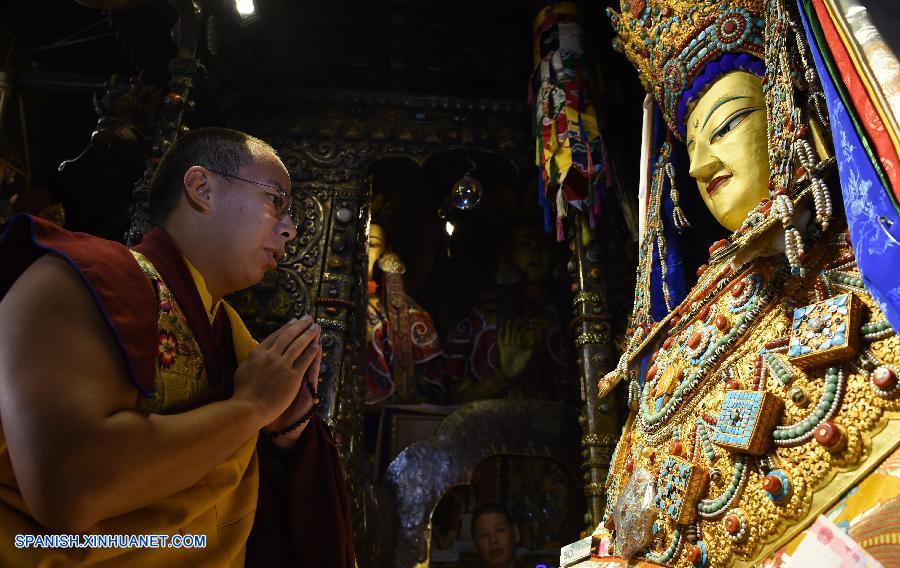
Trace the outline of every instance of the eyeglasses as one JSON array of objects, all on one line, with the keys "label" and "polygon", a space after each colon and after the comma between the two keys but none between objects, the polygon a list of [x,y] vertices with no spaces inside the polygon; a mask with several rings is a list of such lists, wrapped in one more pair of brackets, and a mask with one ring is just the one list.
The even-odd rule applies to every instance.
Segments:
[{"label": "eyeglasses", "polygon": [[278,219],[289,217],[295,226],[297,225],[297,220],[294,216],[293,205],[293,201],[290,194],[278,186],[255,181],[219,171],[206,168],[208,172],[217,174],[223,177],[245,182],[261,188],[266,188],[276,190],[277,194],[270,193],[264,189],[258,189],[265,193],[270,198],[275,210]]}]

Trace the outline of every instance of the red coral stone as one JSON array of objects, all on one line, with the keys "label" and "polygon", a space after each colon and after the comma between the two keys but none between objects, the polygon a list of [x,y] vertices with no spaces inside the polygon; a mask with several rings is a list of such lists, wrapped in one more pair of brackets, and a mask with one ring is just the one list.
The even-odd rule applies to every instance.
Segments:
[{"label": "red coral stone", "polygon": [[651,366],[646,375],[646,381],[649,381],[648,382],[653,380],[658,370],[657,366],[655,364]]},{"label": "red coral stone", "polygon": [[738,516],[734,514],[728,514],[724,519],[724,525],[728,533],[732,535],[736,534],[739,532],[741,524]]},{"label": "red coral stone", "polygon": [[687,344],[690,349],[696,349],[700,344],[702,340],[702,334],[699,332],[695,332],[689,340]]},{"label": "red coral stone", "polygon": [[814,434],[816,441],[826,449],[830,450],[839,448],[843,443],[844,435],[840,428],[832,421],[826,421],[816,427]]},{"label": "red coral stone", "polygon": [[885,390],[891,390],[897,383],[897,377],[893,370],[886,366],[880,366],[873,371],[872,376],[873,383],[880,389]]},{"label": "red coral stone", "polygon": [[764,490],[770,494],[774,495],[778,495],[782,491],[783,487],[781,479],[777,476],[773,475],[768,475],[762,478],[762,486]]},{"label": "red coral stone", "polygon": [[698,564],[702,559],[702,550],[699,546],[692,544],[688,544],[686,549],[687,551],[687,557],[689,561],[693,564]]},{"label": "red coral stone", "polygon": [[706,306],[705,306],[698,312],[697,317],[700,320],[704,320],[707,318],[710,309],[708,305]]},{"label": "red coral stone", "polygon": [[710,246],[709,249],[709,253],[711,254],[715,252],[717,250],[727,245],[729,240],[725,239],[720,239],[722,240],[717,241]]},{"label": "red coral stone", "polygon": [[737,298],[743,293],[745,286],[745,281],[739,281],[732,285],[730,290],[733,297]]},{"label": "red coral stone", "polygon": [[666,338],[666,339],[663,343],[663,348],[667,350],[671,347],[673,340],[671,336]]},{"label": "red coral stone", "polygon": [[734,22],[732,21],[727,21],[723,26],[723,31],[727,34],[733,33],[736,27]]},{"label": "red coral stone", "polygon": [[730,328],[730,323],[727,317],[723,315],[719,315],[715,318],[714,322],[716,326],[720,331],[724,332]]}]

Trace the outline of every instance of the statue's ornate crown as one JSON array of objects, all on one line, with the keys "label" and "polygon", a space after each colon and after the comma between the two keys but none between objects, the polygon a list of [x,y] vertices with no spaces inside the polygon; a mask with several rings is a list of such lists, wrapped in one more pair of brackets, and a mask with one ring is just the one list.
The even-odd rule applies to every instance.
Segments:
[{"label": "statue's ornate crown", "polygon": [[[608,14],[618,37],[614,42],[615,47],[624,53],[637,68],[645,88],[655,96],[672,132],[683,139],[687,100],[685,96],[697,77],[707,72],[707,64],[730,54],[732,60],[724,71],[739,69],[751,70],[751,61],[762,63],[764,48],[764,0],[621,0],[621,13],[608,9]],[[752,70],[761,72],[762,66]]]}]

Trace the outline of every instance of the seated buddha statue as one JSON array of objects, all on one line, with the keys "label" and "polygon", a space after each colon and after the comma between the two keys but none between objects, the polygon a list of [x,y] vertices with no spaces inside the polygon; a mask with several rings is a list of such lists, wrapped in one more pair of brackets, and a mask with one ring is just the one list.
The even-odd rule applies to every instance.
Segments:
[{"label": "seated buddha statue", "polygon": [[567,328],[553,299],[552,286],[552,252],[548,238],[538,226],[520,225],[509,231],[502,245],[500,265],[494,277],[494,284],[475,305],[460,316],[445,338],[443,355],[428,366],[427,375],[444,381],[447,401],[455,403],[505,397],[565,401],[574,393],[575,382],[571,339],[564,336]]},{"label": "seated buddha statue", "polygon": [[[606,486],[608,504],[595,536],[603,556],[682,567],[755,565],[797,546],[817,517],[827,514],[873,555],[893,540],[877,536],[897,532],[891,514],[900,504],[900,453],[900,341],[889,321],[894,306],[861,274],[855,249],[859,226],[848,223],[842,207],[871,164],[849,159],[849,131],[830,94],[833,86],[805,32],[806,17],[793,3],[771,0],[676,2],[622,0],[620,13],[610,12],[620,47],[636,67],[655,102],[652,154],[646,229],[642,238],[636,291],[627,347],[616,369],[598,381],[601,398],[624,382],[630,413],[613,457]],[[686,214],[688,197],[698,198],[720,228],[698,232],[703,222]],[[693,271],[688,259],[709,243],[707,258]],[[863,528],[857,518],[867,513],[874,522]],[[727,236],[710,243],[717,230]],[[839,150],[830,156],[832,139]]]},{"label": "seated buddha statue", "polygon": [[368,273],[367,333],[364,375],[366,404],[372,405],[387,401],[395,404],[414,403],[439,396],[441,384],[428,384],[429,379],[423,373],[425,365],[441,353],[440,341],[430,315],[405,293],[404,278],[406,267],[398,255],[388,249],[387,234],[382,225],[373,220],[369,232]]}]

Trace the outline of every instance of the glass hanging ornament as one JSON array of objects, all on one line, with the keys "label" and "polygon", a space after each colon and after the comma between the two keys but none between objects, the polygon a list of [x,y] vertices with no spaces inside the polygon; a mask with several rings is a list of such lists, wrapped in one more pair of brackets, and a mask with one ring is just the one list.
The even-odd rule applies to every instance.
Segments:
[{"label": "glass hanging ornament", "polygon": [[451,193],[451,201],[454,207],[460,210],[465,211],[471,210],[477,207],[480,203],[482,196],[482,185],[480,181],[472,177],[471,170],[465,173],[464,177],[454,183]]}]

